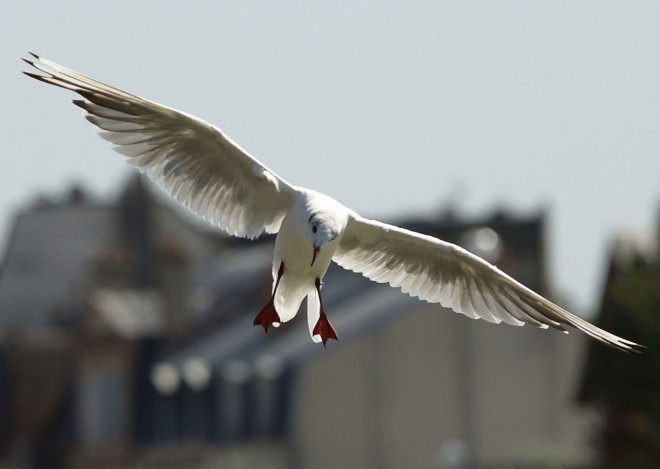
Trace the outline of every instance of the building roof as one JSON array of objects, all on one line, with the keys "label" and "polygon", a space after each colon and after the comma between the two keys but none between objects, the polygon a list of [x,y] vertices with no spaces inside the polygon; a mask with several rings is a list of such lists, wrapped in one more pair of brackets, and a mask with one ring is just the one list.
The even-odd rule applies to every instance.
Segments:
[{"label": "building roof", "polygon": [[[253,326],[253,320],[262,305],[257,307],[255,302],[253,306],[243,307],[231,322],[223,325],[200,341],[197,341],[182,349],[161,358],[180,366],[188,360],[201,359],[214,368],[220,369],[228,362],[238,360],[251,362],[264,354],[293,364],[312,359],[324,349],[316,343],[312,342],[308,328],[304,303],[296,319],[265,335],[263,329]],[[327,347],[340,345],[362,334],[372,326],[380,326],[388,320],[410,309],[418,301],[388,286],[376,284],[358,274],[346,271],[333,265],[328,272],[322,292],[325,308],[333,324],[339,333],[341,343],[330,342]],[[266,261],[270,264],[272,245],[266,252],[260,252],[263,258],[262,266]],[[253,281],[243,276],[241,285],[255,285]]]},{"label": "building roof", "polygon": [[80,295],[74,294],[85,287],[85,280],[89,275],[92,262],[102,248],[115,243],[115,234],[112,228],[112,211],[111,207],[90,203],[64,203],[51,206],[37,206],[18,216],[13,228],[0,274],[0,327],[7,329],[23,329],[50,326],[57,315],[62,314],[61,320],[67,320],[67,315],[80,308]]},{"label": "building roof", "polygon": [[[41,200],[18,215],[13,226],[0,271],[0,330],[22,330],[67,324],[76,319],[83,307],[96,263],[100,260],[119,260],[125,253],[126,234],[122,230],[122,223],[133,224],[133,220],[123,220],[121,203],[101,203],[91,200],[78,188],[72,188],[70,197],[59,200]],[[222,246],[224,236],[201,229],[182,217],[168,205],[161,203],[145,189],[139,178],[130,179],[121,198],[122,204],[129,196],[146,202],[152,215],[150,220],[157,245],[165,248],[179,244],[190,262],[192,276],[205,267]]]}]

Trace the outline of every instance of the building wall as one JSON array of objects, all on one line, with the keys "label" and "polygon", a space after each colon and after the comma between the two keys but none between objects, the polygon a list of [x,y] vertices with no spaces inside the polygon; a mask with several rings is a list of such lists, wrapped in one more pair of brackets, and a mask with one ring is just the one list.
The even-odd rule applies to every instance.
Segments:
[{"label": "building wall", "polygon": [[329,350],[302,371],[293,422],[294,449],[300,467],[428,468],[433,467],[454,467],[450,463],[469,460],[482,466],[515,461],[532,462],[544,461],[579,462],[587,458],[589,415],[578,411],[572,405],[576,377],[581,365],[583,338],[577,334],[566,335],[525,326],[494,325],[473,320],[420,303],[419,309],[342,347]]}]

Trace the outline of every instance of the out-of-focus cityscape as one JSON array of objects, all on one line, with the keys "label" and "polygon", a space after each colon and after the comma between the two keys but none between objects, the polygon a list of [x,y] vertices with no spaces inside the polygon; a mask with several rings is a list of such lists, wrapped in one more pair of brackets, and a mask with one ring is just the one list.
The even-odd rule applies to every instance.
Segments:
[{"label": "out-of-focus cityscape", "polygon": [[[612,243],[596,323],[612,332],[650,347],[642,354],[626,354],[606,347],[579,334],[484,323],[428,304],[334,266],[328,273],[324,289],[325,307],[341,338],[325,347],[311,342],[304,314],[266,335],[251,322],[270,294],[273,237],[252,242],[234,239],[187,216],[159,196],[138,176],[117,189],[117,200],[101,201],[77,185],[60,195],[40,198],[20,209],[5,247],[0,275],[0,468],[8,468],[435,468],[533,468],[658,467],[660,463],[660,315],[659,225],[643,233],[621,231]],[[489,260],[530,287],[566,306],[566,300],[555,296],[547,274],[546,211],[523,215],[500,211],[475,219],[447,210],[430,217],[390,221],[459,244]]]}]

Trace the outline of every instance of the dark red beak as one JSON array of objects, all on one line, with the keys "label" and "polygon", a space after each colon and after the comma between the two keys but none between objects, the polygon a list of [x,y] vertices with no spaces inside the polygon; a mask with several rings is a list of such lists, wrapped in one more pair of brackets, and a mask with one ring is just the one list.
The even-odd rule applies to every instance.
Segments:
[{"label": "dark red beak", "polygon": [[310,266],[310,267],[313,266],[314,263],[320,251],[320,248],[314,246],[314,248],[312,260]]}]

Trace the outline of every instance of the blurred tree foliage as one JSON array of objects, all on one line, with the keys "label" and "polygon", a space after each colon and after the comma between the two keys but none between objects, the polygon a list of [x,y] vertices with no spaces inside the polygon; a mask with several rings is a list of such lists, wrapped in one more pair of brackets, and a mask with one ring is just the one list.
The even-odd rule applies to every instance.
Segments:
[{"label": "blurred tree foliage", "polygon": [[605,467],[660,468],[660,267],[639,257],[623,272],[611,273],[604,294],[598,326],[648,347],[638,354],[626,354],[595,343],[590,346],[581,400],[597,404],[605,412],[605,423],[599,442]]}]

